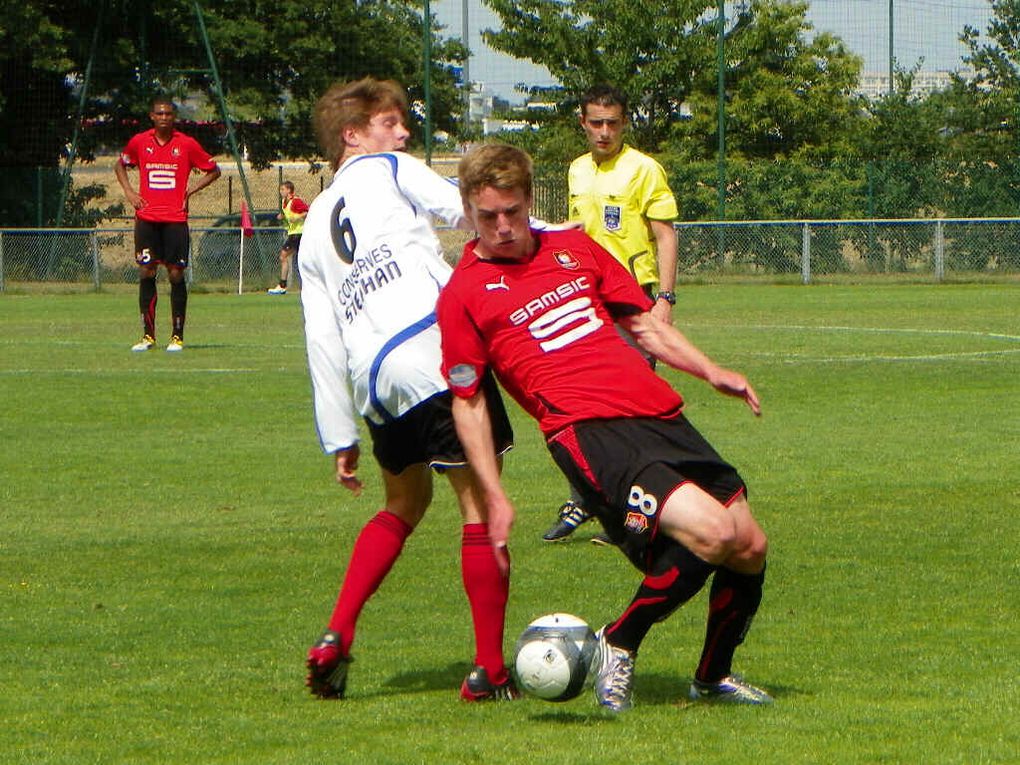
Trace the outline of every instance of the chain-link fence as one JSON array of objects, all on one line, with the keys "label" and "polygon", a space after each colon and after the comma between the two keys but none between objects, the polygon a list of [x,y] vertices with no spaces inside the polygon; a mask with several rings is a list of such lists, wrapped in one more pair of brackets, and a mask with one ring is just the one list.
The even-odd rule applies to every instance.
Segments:
[{"label": "chain-link fence", "polygon": [[1020,273],[1020,218],[995,219],[940,219],[827,221],[760,221],[717,223],[676,223],[679,243],[679,271],[681,275],[764,275],[799,274],[804,284],[821,277],[845,274],[896,274],[928,276],[939,282],[949,274],[977,277]]},{"label": "chain-link fence", "polygon": [[[796,275],[805,283],[839,275],[907,275],[939,281],[956,274],[975,279],[1020,273],[1020,218],[968,219],[676,223],[679,245],[678,270],[681,276]],[[133,255],[133,230],[132,229],[0,229],[0,291],[21,284],[71,284],[99,290],[105,285],[136,282],[137,272]],[[192,227],[189,283],[211,289],[259,291],[274,284],[279,271],[278,254],[286,233],[276,225],[257,225],[251,237],[242,237],[236,222],[228,217],[222,227]],[[440,237],[449,260],[456,261],[468,234],[441,228]]]},{"label": "chain-link fence", "polygon": [[[96,291],[107,285],[136,282],[138,278],[133,249],[134,229],[0,229],[0,291],[16,284],[43,283],[77,285],[91,285]],[[284,229],[276,226],[256,228],[250,237],[243,237],[236,223],[232,225],[191,228],[189,283],[213,289],[237,289],[258,290],[274,284],[279,274],[279,251],[286,237]]]}]

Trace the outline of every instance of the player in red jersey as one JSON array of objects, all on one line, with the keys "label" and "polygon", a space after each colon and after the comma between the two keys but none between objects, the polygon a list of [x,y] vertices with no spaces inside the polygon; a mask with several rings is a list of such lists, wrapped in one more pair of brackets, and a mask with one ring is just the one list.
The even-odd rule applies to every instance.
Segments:
[{"label": "player in red jersey", "polygon": [[515,510],[501,486],[487,424],[489,416],[478,387],[489,367],[524,409],[538,420],[554,460],[602,523],[610,538],[645,576],[635,596],[617,620],[600,629],[595,691],[597,702],[614,713],[630,708],[635,654],[650,628],[699,592],[709,577],[713,577],[705,643],[690,691],[691,698],[760,704],[772,701],[768,694],[731,674],[732,655],[743,640],[762,597],[767,541],[747,502],[745,483],[683,416],[683,400],[613,328],[616,321],[633,335],[640,349],[671,366],[706,381],[722,393],[743,399],[755,414],[761,414],[757,395],[743,375],[716,365],[677,330],[651,314],[652,301],[613,257],[581,231],[540,232],[529,227],[532,182],[530,157],[516,148],[493,144],[476,149],[460,162],[460,193],[479,238],[470,242],[436,306],[443,346],[442,369],[455,396],[453,410],[459,436],[482,487],[489,510],[491,541],[498,547],[506,545]]},{"label": "player in red jersey", "polygon": [[[196,140],[175,129],[176,109],[172,102],[163,98],[153,100],[149,117],[155,127],[132,136],[115,166],[115,173],[127,199],[135,209],[135,256],[139,269],[139,301],[144,337],[131,348],[137,352],[150,350],[155,344],[155,312],[157,300],[156,276],[160,263],[166,268],[171,291],[172,330],[167,352],[182,351],[188,293],[185,278],[189,255],[188,199],[221,176],[217,164]],[[139,171],[139,190],[135,191],[128,177],[127,167],[137,167]],[[193,168],[202,171],[201,177],[189,188],[189,178]]]}]

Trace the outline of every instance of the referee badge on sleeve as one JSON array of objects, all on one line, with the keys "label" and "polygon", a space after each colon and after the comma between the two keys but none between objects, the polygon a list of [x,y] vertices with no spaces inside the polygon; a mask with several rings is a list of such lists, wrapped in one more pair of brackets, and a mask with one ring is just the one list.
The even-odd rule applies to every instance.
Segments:
[{"label": "referee badge on sleeve", "polygon": [[603,208],[603,219],[606,230],[611,231],[617,231],[621,229],[622,208],[617,205],[605,205]]}]

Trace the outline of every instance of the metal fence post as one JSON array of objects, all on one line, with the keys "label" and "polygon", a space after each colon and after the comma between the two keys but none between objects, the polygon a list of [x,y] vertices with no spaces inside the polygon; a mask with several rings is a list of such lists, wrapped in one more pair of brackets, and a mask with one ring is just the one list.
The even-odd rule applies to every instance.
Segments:
[{"label": "metal fence post", "polygon": [[943,281],[944,275],[944,221],[941,219],[936,220],[934,243],[934,277],[937,282]]},{"label": "metal fence post", "polygon": [[100,255],[98,237],[97,233],[93,231],[90,235],[90,239],[93,257],[93,271],[95,292],[99,292],[101,289],[100,264]]},{"label": "metal fence post", "polygon": [[3,246],[3,233],[4,232],[0,231],[0,292],[5,292],[4,269]]},{"label": "metal fence post", "polygon": [[801,267],[802,283],[806,285],[810,283],[811,273],[810,275],[811,243],[811,233],[810,224],[804,222],[802,230],[802,254]]}]

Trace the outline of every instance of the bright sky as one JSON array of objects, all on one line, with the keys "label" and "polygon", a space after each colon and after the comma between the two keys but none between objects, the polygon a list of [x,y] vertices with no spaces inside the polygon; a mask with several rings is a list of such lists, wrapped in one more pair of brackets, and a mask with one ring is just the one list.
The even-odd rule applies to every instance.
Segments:
[{"label": "bright sky", "polygon": [[[894,55],[899,66],[908,70],[923,58],[922,70],[960,69],[964,49],[957,39],[964,26],[968,24],[984,32],[991,14],[989,0],[812,0],[807,16],[818,31],[829,31],[841,37],[853,51],[865,59],[864,72],[888,73],[890,1],[894,12],[893,23]],[[493,51],[481,41],[481,29],[498,27],[496,15],[479,0],[467,0],[468,44],[472,52],[469,73],[471,80],[484,83],[491,91],[513,102],[520,102],[524,97],[513,88],[519,82],[535,85],[555,84],[549,72],[526,61],[519,61]],[[465,0],[430,0],[431,9],[444,29],[443,37],[462,37]],[[727,12],[740,3],[727,2]]]}]

